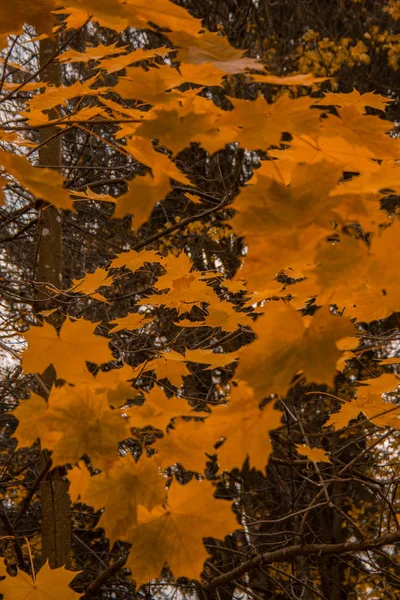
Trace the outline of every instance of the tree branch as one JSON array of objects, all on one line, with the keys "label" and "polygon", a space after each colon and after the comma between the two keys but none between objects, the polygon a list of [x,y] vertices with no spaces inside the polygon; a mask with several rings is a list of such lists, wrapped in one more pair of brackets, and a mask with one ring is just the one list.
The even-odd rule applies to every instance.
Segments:
[{"label": "tree branch", "polygon": [[110,577],[120,570],[125,563],[127,559],[128,555],[123,555],[112,564],[110,565],[103,571],[100,574],[87,588],[82,600],[87,600],[85,599],[93,596]]},{"label": "tree branch", "polygon": [[274,551],[264,553],[246,562],[226,573],[213,579],[209,583],[204,586],[204,590],[210,591],[227,584],[260,565],[275,562],[285,562],[295,557],[303,556],[316,555],[320,556],[325,555],[352,553],[369,550],[400,542],[400,531],[386,534],[377,538],[371,538],[355,542],[346,542],[335,544],[314,544],[290,546]]}]

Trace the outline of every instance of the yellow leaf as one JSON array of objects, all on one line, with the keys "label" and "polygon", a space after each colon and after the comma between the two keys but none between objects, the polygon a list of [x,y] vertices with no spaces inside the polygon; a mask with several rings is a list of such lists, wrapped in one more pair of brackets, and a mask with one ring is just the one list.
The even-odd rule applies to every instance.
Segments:
[{"label": "yellow leaf", "polygon": [[142,428],[148,426],[163,430],[169,425],[171,419],[181,416],[189,416],[193,415],[193,411],[187,402],[181,398],[173,397],[168,399],[165,394],[158,386],[154,386],[145,396],[145,403],[141,406],[131,406],[128,413],[132,420],[131,427]]},{"label": "yellow leaf", "polygon": [[211,416],[206,419],[207,426],[212,432],[214,437],[226,438],[223,444],[218,450],[218,460],[222,470],[230,470],[234,468],[242,468],[244,462],[248,456],[250,466],[259,470],[264,471],[272,450],[270,435],[271,431],[280,427],[282,413],[274,408],[272,403],[267,404],[261,411],[259,407],[259,402],[255,397],[253,389],[242,382],[236,387],[232,388],[228,405],[214,408]]},{"label": "yellow leaf", "polygon": [[350,93],[325,93],[324,98],[318,101],[318,104],[323,105],[345,106],[350,105],[354,106],[359,112],[364,113],[366,105],[383,111],[386,109],[386,104],[395,100],[370,92],[362,94],[355,89]]},{"label": "yellow leaf", "polygon": [[142,328],[150,321],[151,321],[152,317],[147,317],[141,313],[130,313],[125,317],[117,319],[109,324],[113,326],[112,334],[119,331],[126,330],[131,331]]},{"label": "yellow leaf", "polygon": [[165,563],[167,563],[176,578],[181,576],[199,580],[203,565],[208,553],[203,544],[203,538],[210,537],[221,539],[239,527],[229,503],[214,497],[214,488],[211,482],[205,480],[201,481],[193,480],[183,486],[174,481],[168,491],[168,507],[159,506],[150,511],[140,505],[138,509],[138,525],[130,530],[130,538],[132,549],[126,565],[131,569],[137,588],[151,579],[158,578]]},{"label": "yellow leaf", "polygon": [[[337,343],[340,339],[356,333],[354,326],[348,319],[332,315],[327,306],[318,310],[311,320],[304,318],[288,304],[273,302],[268,304],[264,316],[259,318],[252,327],[259,338],[248,346],[239,349],[239,364],[236,375],[250,384],[255,389],[256,397],[260,400],[272,393],[277,393],[284,396],[288,390],[292,379],[301,370],[310,382],[331,384],[335,375],[338,361],[343,353],[337,348]],[[356,339],[353,345],[358,345]]]},{"label": "yellow leaf", "polygon": [[161,262],[164,258],[155,251],[149,251],[143,250],[140,252],[136,252],[135,250],[131,250],[131,251],[124,253],[119,254],[110,264],[110,268],[116,268],[125,267],[129,269],[133,272],[143,267],[146,262],[150,263]]},{"label": "yellow leaf", "polygon": [[166,496],[166,479],[160,474],[157,462],[154,457],[142,457],[136,462],[130,454],[116,460],[108,471],[91,477],[85,467],[85,485],[79,488],[82,477],[79,469],[75,468],[67,473],[71,484],[70,489],[79,491],[80,502],[93,507],[96,511],[104,509],[97,526],[104,529],[107,536],[112,543],[118,540],[127,540],[129,530],[137,524],[137,515],[139,504],[150,510],[160,504],[164,503]]},{"label": "yellow leaf", "polygon": [[305,456],[309,459],[315,463],[318,462],[331,462],[329,456],[323,449],[319,448],[312,448],[305,444],[296,444],[296,448],[298,453]]},{"label": "yellow leaf", "polygon": [[203,473],[206,465],[207,458],[206,453],[213,455],[216,451],[212,448],[219,439],[208,427],[207,422],[197,421],[191,421],[187,422],[181,419],[175,421],[174,428],[169,430],[162,439],[157,441],[154,447],[157,451],[156,459],[158,463],[162,468],[166,468],[178,462],[186,469]]},{"label": "yellow leaf", "polygon": [[16,577],[10,577],[6,571],[4,559],[0,557],[0,576],[6,576],[6,580],[0,581],[0,591],[4,596],[4,600],[77,600],[83,596],[73,591],[69,586],[71,582],[79,572],[68,571],[64,566],[51,570],[48,561],[43,566],[39,572],[34,575],[34,578],[19,570]]},{"label": "yellow leaf", "polygon": [[31,412],[34,425],[32,435],[36,434],[40,438],[42,447],[52,450],[53,465],[75,464],[86,453],[97,468],[109,469],[118,456],[118,442],[123,440],[130,436],[127,421],[118,410],[111,409],[106,395],[97,393],[89,386],[82,385],[74,388],[67,386],[59,388],[52,388],[46,410],[41,405],[39,414],[33,413],[36,406],[36,398],[19,407],[16,412],[16,417],[21,420],[22,434],[20,439],[18,427],[16,434],[20,446],[31,440],[26,433],[26,423],[27,411]]},{"label": "yellow leaf", "polygon": [[31,194],[38,198],[50,203],[59,208],[73,210],[73,202],[71,197],[67,191],[63,188],[63,179],[58,173],[51,169],[41,168],[34,167],[26,158],[19,156],[0,150],[0,164],[5,170],[19,181],[23,187],[26,187]]},{"label": "yellow leaf", "polygon": [[183,28],[181,30],[166,34],[173,44],[179,48],[177,56],[177,59],[183,63],[190,63],[194,65],[201,65],[205,63],[211,63],[218,69],[228,74],[234,74],[249,68],[259,69],[261,65],[257,60],[243,57],[243,50],[238,50],[231,46],[227,38],[217,33],[207,31],[201,34],[194,34]]},{"label": "yellow leaf", "polygon": [[24,334],[29,346],[24,352],[22,358],[22,367],[26,372],[35,373],[41,373],[52,363],[57,373],[57,377],[71,382],[86,369],[86,362],[90,361],[99,364],[108,362],[114,358],[108,345],[108,339],[94,334],[97,325],[83,319],[74,320],[66,319],[58,335],[55,328],[46,322],[41,326],[33,327]]},{"label": "yellow leaf", "polygon": [[73,286],[68,290],[76,293],[80,293],[91,296],[93,298],[108,303],[109,301],[105,297],[98,293],[95,292],[101,287],[108,287],[114,282],[112,277],[107,280],[109,276],[109,272],[99,267],[94,273],[88,274],[83,278],[79,279],[73,279]]},{"label": "yellow leaf", "polygon": [[259,83],[262,83],[274,85],[295,86],[312,86],[313,84],[322,82],[331,78],[327,77],[315,77],[310,73],[305,74],[301,74],[285,76],[263,75],[265,74],[257,75],[252,74],[251,76],[253,80]]}]

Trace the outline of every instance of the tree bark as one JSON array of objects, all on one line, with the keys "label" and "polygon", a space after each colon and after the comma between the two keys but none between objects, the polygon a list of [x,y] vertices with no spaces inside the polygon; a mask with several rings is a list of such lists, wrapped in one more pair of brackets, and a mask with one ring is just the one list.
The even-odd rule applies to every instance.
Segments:
[{"label": "tree bark", "polygon": [[[48,561],[52,569],[68,564],[70,556],[71,542],[71,529],[70,502],[64,468],[56,468],[49,472],[40,484],[40,494],[42,510],[42,562]],[[39,200],[38,239],[36,253],[35,275],[36,312],[50,307],[51,295],[45,284],[60,288],[62,283],[63,262],[62,255],[62,212],[54,207]],[[40,129],[39,164],[43,166],[61,166],[61,140],[55,127]],[[42,70],[42,80],[53,85],[61,85],[60,68],[58,62],[52,61]],[[40,40],[40,65],[44,65],[57,51],[57,42],[53,39]],[[54,369],[47,369],[42,378],[49,389],[54,381]],[[40,457],[41,467],[48,459],[48,452],[43,450]],[[48,318],[56,328],[60,325],[57,316]]]}]

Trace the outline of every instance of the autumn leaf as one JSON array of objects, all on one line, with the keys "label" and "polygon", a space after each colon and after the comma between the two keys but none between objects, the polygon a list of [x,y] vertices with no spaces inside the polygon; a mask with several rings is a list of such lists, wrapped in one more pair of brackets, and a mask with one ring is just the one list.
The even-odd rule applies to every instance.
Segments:
[{"label": "autumn leaf", "polygon": [[148,49],[139,48],[133,51],[129,51],[126,53],[121,53],[122,48],[119,48],[120,51],[118,56],[109,57],[99,61],[98,67],[105,69],[107,73],[114,73],[143,60],[148,60],[159,56],[166,57],[172,50],[168,48],[164,47]]},{"label": "autumn leaf", "polygon": [[[317,286],[314,290],[318,297],[320,302],[334,302],[339,306],[346,309],[346,316],[355,317],[361,321],[368,321],[374,319],[382,319],[399,310],[398,300],[400,291],[399,282],[396,272],[396,257],[400,239],[399,235],[400,223],[395,220],[390,227],[379,228],[377,233],[373,236],[370,248],[361,240],[357,240],[346,235],[341,236],[337,243],[323,243],[316,254],[316,261],[319,265],[310,271],[311,278]],[[380,268],[384,261],[386,265],[385,269]]]},{"label": "autumn leaf", "polygon": [[[154,457],[150,458],[142,457],[136,461],[129,455],[117,459],[113,464],[110,470],[90,477],[86,468],[84,470],[77,467],[68,472],[68,478],[71,484],[70,488],[74,493],[73,499],[93,507],[96,511],[104,509],[97,526],[104,529],[111,543],[129,538],[129,531],[137,525],[138,506],[143,506],[150,510],[163,503],[166,497],[166,480],[159,471],[158,464]],[[82,477],[85,477],[85,486],[81,485]]]},{"label": "autumn leaf", "polygon": [[41,373],[52,363],[57,373],[57,377],[73,382],[74,378],[85,370],[87,360],[98,364],[109,362],[113,358],[106,338],[94,334],[97,325],[83,319],[74,320],[68,319],[64,323],[59,334],[54,327],[45,322],[42,326],[33,327],[24,334],[29,346],[22,355],[22,367],[26,372],[35,373]]},{"label": "autumn leaf", "polygon": [[6,36],[12,33],[16,34],[21,30],[23,25],[28,22],[31,24],[41,33],[51,34],[52,25],[54,20],[50,17],[51,11],[57,4],[52,0],[41,0],[41,4],[33,3],[28,5],[22,0],[17,0],[13,6],[13,10],[10,10],[10,5],[4,4],[0,7],[0,39],[2,49],[6,44]]},{"label": "autumn leaf", "polygon": [[186,350],[185,357],[182,359],[186,362],[199,363],[204,368],[210,368],[214,369],[219,368],[232,364],[238,358],[238,353],[230,353],[226,354],[220,353],[216,353],[209,349],[199,349],[195,350]]},{"label": "autumn leaf", "polygon": [[[75,388],[64,386],[60,388],[53,388],[50,394],[46,410],[41,405],[40,412],[35,412],[37,401],[36,397],[27,402],[27,407],[23,406],[16,410],[16,418],[23,417],[30,413],[31,421],[35,424],[31,435],[36,434],[40,437],[42,447],[52,450],[53,465],[74,464],[85,454],[89,456],[93,464],[103,469],[109,469],[118,456],[118,442],[130,436],[127,421],[118,410],[113,410],[110,406],[106,395],[96,393],[88,386],[83,385]],[[16,436],[21,447],[29,438],[23,428],[21,438],[17,427]]]},{"label": "autumn leaf", "polygon": [[[50,111],[59,105],[63,104],[72,99],[81,96],[97,96],[99,93],[99,86],[93,87],[91,86],[97,82],[97,74],[83,81],[76,81],[69,86],[52,86],[48,85],[42,93],[31,98],[28,104],[28,110],[21,113],[26,118],[28,123],[32,126],[48,124],[49,122],[48,111]],[[47,181],[51,182],[54,175],[53,171],[50,171]],[[107,93],[108,88],[102,88],[102,93]],[[55,123],[59,120],[55,118]]]},{"label": "autumn leaf", "polygon": [[[284,396],[288,390],[293,377],[300,371],[312,382],[331,384],[336,373],[337,363],[343,353],[338,348],[338,342],[342,339],[353,335],[357,332],[349,320],[332,314],[327,307],[318,310],[313,318],[305,318],[288,304],[275,302],[268,305],[265,314],[256,321],[252,328],[258,336],[257,340],[251,343],[249,348],[245,347],[239,350],[239,365],[235,375],[248,382],[254,388],[256,397],[260,400],[272,393],[277,393]],[[357,345],[356,338],[353,346]]]},{"label": "autumn leaf", "polygon": [[309,459],[315,463],[320,462],[331,462],[329,456],[327,452],[320,448],[312,448],[306,444],[296,444],[296,449],[299,454],[305,456]]},{"label": "autumn leaf", "polygon": [[332,92],[324,93],[323,99],[319,100],[318,104],[324,105],[345,106],[350,105],[355,107],[359,112],[364,113],[367,106],[375,108],[382,111],[386,111],[386,104],[394,100],[381,95],[370,92],[362,94],[357,90],[353,88],[353,91],[349,93],[330,93]]},{"label": "autumn leaf", "polygon": [[98,288],[111,286],[113,282],[113,278],[106,279],[110,276],[107,270],[99,268],[94,273],[88,274],[84,277],[80,279],[73,279],[73,286],[68,290],[77,293],[81,293],[90,296],[94,299],[108,303],[108,300],[98,292]]},{"label": "autumn leaf", "polygon": [[74,385],[79,388],[83,386],[87,386],[96,394],[105,394],[111,407],[116,407],[124,405],[128,399],[135,397],[137,393],[130,383],[137,378],[140,372],[139,368],[134,369],[130,365],[126,364],[120,368],[114,368],[107,370],[99,370],[96,375],[93,374],[86,369],[79,374],[74,378]]},{"label": "autumn leaf", "polygon": [[79,572],[68,571],[65,567],[53,569],[50,568],[48,561],[44,564],[38,573],[34,574],[33,578],[20,570],[15,577],[11,577],[6,573],[5,562],[3,558],[0,559],[0,576],[6,576],[5,580],[0,581],[0,591],[4,596],[4,600],[77,600],[83,596],[73,591],[69,586],[71,582]]},{"label": "autumn leaf", "polygon": [[[374,158],[374,153],[367,148],[362,146],[356,146],[339,137],[313,136],[303,135],[301,136],[294,136],[290,143],[290,148],[282,151],[278,150],[273,150],[269,154],[279,160],[283,157],[284,161],[290,159],[297,163],[301,163],[314,164],[322,160],[341,166],[343,170],[357,172],[368,171],[372,164],[371,159]],[[298,165],[294,164],[294,168]],[[279,169],[279,162],[277,166]]]},{"label": "autumn leaf", "polygon": [[73,210],[73,202],[71,196],[63,187],[63,178],[56,172],[50,169],[35,167],[24,157],[0,150],[0,164],[8,173],[14,177],[32,194],[38,199],[44,200],[60,208]]},{"label": "autumn leaf", "polygon": [[200,65],[210,63],[225,73],[233,74],[249,68],[260,68],[261,66],[257,60],[243,57],[244,51],[235,49],[231,46],[226,38],[216,33],[207,31],[200,35],[191,33],[184,29],[167,34],[173,44],[179,48],[177,58],[180,62]]},{"label": "autumn leaf", "polygon": [[154,447],[157,451],[156,459],[161,468],[166,468],[178,462],[186,469],[203,473],[208,459],[206,453],[211,455],[215,454],[214,446],[219,439],[215,435],[214,431],[210,430],[206,422],[200,421],[191,421],[187,422],[182,419],[175,419],[174,428],[170,428],[161,440],[158,439]]},{"label": "autumn leaf", "polygon": [[346,427],[350,421],[357,418],[362,413],[374,424],[380,427],[390,426],[391,427],[400,428],[400,424],[398,412],[400,406],[395,403],[387,401],[382,398],[383,393],[395,390],[400,384],[398,377],[393,374],[385,374],[373,380],[362,380],[362,386],[357,387],[357,398],[350,401],[345,401],[338,412],[333,413],[325,424],[325,426],[329,426],[334,425],[336,429]]},{"label": "autumn leaf", "polygon": [[301,74],[285,76],[263,75],[265,74],[258,75],[252,74],[251,76],[253,80],[259,83],[272,84],[270,85],[297,86],[311,86],[316,83],[320,83],[330,78],[326,77],[315,77],[309,73],[307,74]]},{"label": "autumn leaf", "polygon": [[156,385],[145,396],[145,400],[143,406],[134,406],[126,413],[132,418],[131,425],[133,427],[140,428],[148,426],[163,430],[165,429],[173,418],[181,416],[191,416],[193,413],[188,403],[182,398],[173,397],[168,399],[163,391]]},{"label": "autumn leaf", "polygon": [[139,329],[143,327],[148,324],[149,320],[151,321],[152,317],[146,317],[146,315],[142,313],[130,313],[125,317],[117,319],[109,324],[113,327],[112,334],[123,330],[127,330],[131,331]]},{"label": "autumn leaf", "polygon": [[117,93],[123,98],[134,98],[148,104],[165,106],[172,103],[180,97],[180,92],[174,91],[168,91],[184,83],[184,79],[177,69],[166,66],[155,66],[146,72],[140,67],[134,67],[126,68],[126,77],[120,77],[113,91]]},{"label": "autumn leaf", "polygon": [[184,361],[186,359],[182,355],[170,349],[168,352],[164,352],[157,358],[151,361],[151,363],[147,367],[156,370],[157,379],[160,380],[167,378],[171,384],[179,388],[182,384],[183,377],[190,375],[190,373]]},{"label": "autumn leaf", "polygon": [[127,214],[133,214],[133,225],[135,229],[139,229],[149,218],[157,202],[164,200],[167,195],[171,190],[170,179],[166,177],[157,183],[154,181],[153,176],[147,173],[146,175],[136,177],[129,185],[128,192],[116,199],[116,206],[114,214],[114,218],[120,218]]},{"label": "autumn leaf", "polygon": [[162,567],[167,563],[176,578],[183,576],[199,580],[203,565],[208,553],[203,544],[203,537],[213,537],[221,539],[238,528],[238,524],[228,502],[214,499],[214,486],[207,480],[199,481],[193,480],[182,487],[174,480],[168,491],[167,507],[159,506],[150,511],[140,505],[138,509],[138,525],[131,530],[130,537],[132,549],[127,562],[138,589],[143,583],[160,576]]},{"label": "autumn leaf", "polygon": [[141,252],[137,252],[133,250],[119,254],[111,263],[109,268],[118,268],[125,267],[129,269],[133,272],[141,268],[146,268],[144,263],[153,263],[162,261],[163,257],[155,251],[150,251],[142,250]]},{"label": "autumn leaf", "polygon": [[338,109],[339,117],[332,115],[325,119],[323,125],[323,134],[336,137],[339,136],[348,141],[356,146],[364,146],[374,153],[374,157],[378,159],[397,159],[399,152],[400,144],[400,140],[390,138],[386,133],[390,131],[391,127],[390,122],[375,117],[371,115],[362,115],[356,107],[352,105],[346,105]]},{"label": "autumn leaf", "polygon": [[39,395],[31,393],[31,398],[24,400],[22,400],[17,408],[13,412],[14,416],[19,422],[16,435],[18,439],[18,443],[19,447],[28,447],[34,444],[37,439],[42,435],[43,427],[43,420],[47,413],[47,402]]},{"label": "autumn leaf", "polygon": [[[261,410],[252,388],[241,382],[238,387],[232,387],[228,405],[214,408],[211,416],[207,418],[206,424],[216,438],[225,438],[224,442],[218,450],[218,461],[222,470],[230,470],[234,468],[242,468],[243,464],[248,456],[250,466],[264,472],[272,448],[270,432],[280,427],[282,413],[273,407],[272,403],[268,404]],[[236,426],[240,422],[240,427]]]},{"label": "autumn leaf", "polygon": [[221,129],[228,128],[231,133],[231,142],[235,141],[247,149],[261,149],[266,150],[270,145],[279,146],[283,132],[299,135],[317,133],[319,129],[319,114],[311,108],[313,101],[306,97],[291,99],[284,94],[274,104],[269,104],[260,97],[250,103],[248,100],[230,98],[234,110],[222,112],[217,124]]},{"label": "autumn leaf", "polygon": [[91,47],[86,47],[85,52],[80,52],[72,48],[65,51],[58,57],[59,62],[88,62],[92,60],[98,61],[100,59],[111,56],[122,54],[126,52],[127,47],[117,47],[115,42],[114,44],[105,45],[101,44]]},{"label": "autumn leaf", "polygon": [[[202,113],[192,112],[186,115],[181,113],[176,107],[170,110],[159,109],[151,112],[153,119],[146,119],[136,130],[136,135],[151,139],[157,139],[159,143],[169,149],[175,154],[177,154],[193,142],[203,140],[208,131],[215,138],[215,118],[211,111]],[[220,142],[222,148],[224,144]]]}]

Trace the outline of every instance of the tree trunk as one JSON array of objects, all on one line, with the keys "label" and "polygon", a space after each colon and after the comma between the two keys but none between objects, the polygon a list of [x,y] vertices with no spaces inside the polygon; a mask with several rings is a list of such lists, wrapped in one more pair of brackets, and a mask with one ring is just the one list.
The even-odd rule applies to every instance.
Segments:
[{"label": "tree trunk", "polygon": [[[68,564],[70,553],[71,535],[70,502],[68,492],[68,483],[65,477],[65,468],[57,468],[50,471],[41,484],[40,493],[42,512],[42,562],[48,561],[52,569]],[[52,206],[39,201],[38,237],[35,269],[36,311],[46,309],[50,306],[51,292],[46,288],[45,283],[60,289],[62,282],[62,212]],[[40,141],[39,156],[39,164],[43,166],[61,166],[61,136],[55,135],[58,129],[50,127],[40,129]],[[42,70],[42,80],[54,85],[60,85],[60,68],[58,62],[52,61]],[[42,67],[57,50],[57,42],[53,39],[40,40],[40,64]],[[54,370],[47,369],[43,377],[45,384],[50,388],[54,380]],[[47,460],[48,456],[45,450],[41,453],[41,465]],[[60,326],[57,317],[49,317],[54,326]]]}]

